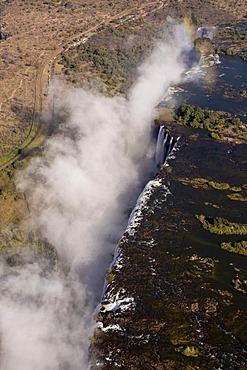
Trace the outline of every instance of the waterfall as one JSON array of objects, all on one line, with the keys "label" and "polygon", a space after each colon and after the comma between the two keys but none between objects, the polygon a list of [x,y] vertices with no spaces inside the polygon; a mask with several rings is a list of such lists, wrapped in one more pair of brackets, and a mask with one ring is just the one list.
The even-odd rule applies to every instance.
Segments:
[{"label": "waterfall", "polygon": [[174,137],[170,137],[169,147],[168,148],[167,152],[166,157],[171,153],[172,149],[173,149],[176,142],[176,139]]},{"label": "waterfall", "polygon": [[156,165],[158,169],[164,163],[176,144],[176,138],[170,136],[170,134],[166,131],[164,126],[160,126],[157,140],[155,156],[155,165]]},{"label": "waterfall", "polygon": [[160,127],[157,140],[156,148],[155,159],[155,163],[157,167],[161,165],[163,156],[164,141],[165,137],[165,133],[164,126],[160,126]]}]

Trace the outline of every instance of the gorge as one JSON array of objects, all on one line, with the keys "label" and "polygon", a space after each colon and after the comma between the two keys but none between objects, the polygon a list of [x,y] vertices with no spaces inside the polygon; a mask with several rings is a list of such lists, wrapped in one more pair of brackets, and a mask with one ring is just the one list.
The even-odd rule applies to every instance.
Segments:
[{"label": "gorge", "polygon": [[[42,249],[33,248],[33,253],[27,253],[27,249],[18,250],[18,258],[9,258],[15,251],[10,245],[6,254],[1,256],[2,272],[1,292],[3,297],[0,308],[1,318],[1,344],[2,348],[1,367],[5,370],[18,367],[27,370],[51,368],[55,370],[64,368],[85,369],[90,366],[88,359],[89,337],[93,335],[94,326],[93,315],[95,307],[101,298],[105,272],[110,263],[117,241],[124,230],[129,210],[133,205],[143,184],[154,171],[154,156],[155,144],[151,137],[153,109],[160,101],[171,84],[177,84],[186,68],[184,57],[194,45],[184,28],[170,20],[168,25],[166,38],[158,43],[149,57],[140,68],[138,77],[135,84],[129,92],[128,99],[118,96],[112,98],[106,97],[97,92],[75,89],[71,90],[59,83],[54,83],[51,91],[56,109],[66,113],[67,120],[60,126],[57,134],[48,144],[43,155],[35,157],[25,171],[20,172],[17,181],[19,191],[25,194],[31,214],[29,228],[41,231],[43,238],[56,248],[55,271],[52,265],[48,269],[43,254],[42,240],[37,243]],[[20,233],[15,233],[20,242]],[[30,353],[30,340],[33,345]],[[8,261],[12,261],[10,269]],[[16,330],[20,335],[15,336]]]}]

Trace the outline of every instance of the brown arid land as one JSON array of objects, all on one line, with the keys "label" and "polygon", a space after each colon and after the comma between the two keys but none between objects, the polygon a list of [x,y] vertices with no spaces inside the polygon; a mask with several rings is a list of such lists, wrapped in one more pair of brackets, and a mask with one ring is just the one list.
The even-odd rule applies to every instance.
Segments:
[{"label": "brown arid land", "polygon": [[[0,22],[2,35],[8,35],[0,40],[0,78],[1,84],[0,107],[0,154],[2,166],[12,162],[34,139],[40,131],[40,116],[46,105],[47,89],[52,63],[61,53],[78,40],[90,32],[99,32],[101,27],[111,24],[120,25],[124,21],[139,17],[144,24],[154,28],[160,27],[169,14],[177,18],[187,16],[199,25],[229,21],[233,22],[246,19],[246,9],[245,2],[240,0],[232,1],[184,1],[179,0],[153,1],[132,0],[123,2],[116,0],[107,2],[86,0],[82,2],[78,0],[64,1],[48,0],[44,1],[2,0],[0,4]],[[45,131],[40,138],[40,144],[47,133],[48,128],[44,127]]]},{"label": "brown arid land", "polygon": [[5,156],[16,147],[20,147],[32,130],[38,131],[39,127],[37,121],[46,104],[47,88],[51,63],[64,49],[73,44],[73,40],[96,30],[104,23],[126,16],[130,12],[140,12],[146,8],[152,7],[159,8],[163,7],[163,3],[159,1],[129,1],[99,2],[72,0],[74,1],[26,1],[16,0],[8,2],[1,1],[1,32],[8,36],[0,42],[1,64],[0,68],[1,74],[0,119],[1,140],[0,145],[0,156]]}]

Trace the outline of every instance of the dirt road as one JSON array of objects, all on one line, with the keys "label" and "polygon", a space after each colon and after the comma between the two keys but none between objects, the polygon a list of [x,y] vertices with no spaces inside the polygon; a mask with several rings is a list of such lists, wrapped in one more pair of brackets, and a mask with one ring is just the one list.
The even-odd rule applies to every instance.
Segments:
[{"label": "dirt road", "polygon": [[[43,110],[44,100],[47,93],[47,88],[49,81],[52,77],[52,73],[49,72],[53,70],[54,60],[65,50],[64,45],[59,45],[59,47],[51,53],[47,54],[41,65],[38,67],[36,77],[34,98],[32,124],[29,132],[30,140],[28,142],[28,137],[25,141],[26,145],[19,148],[25,149],[25,157],[32,154],[37,148],[35,148],[28,150],[29,145],[35,140],[41,129],[41,122],[40,117]],[[106,25],[113,21],[119,20],[126,16],[128,16],[132,14],[137,15],[148,7],[147,12],[141,14],[145,17],[149,13],[162,9],[169,2],[159,1],[153,1],[141,5],[132,7],[112,16],[102,16],[102,20],[83,31],[72,36],[67,40],[68,48],[73,47],[74,43],[74,39],[80,39],[89,33],[95,33],[102,25]],[[15,150],[12,155],[10,154],[5,162],[0,164],[0,169],[2,169],[9,165],[18,159],[21,160],[24,156]],[[53,120],[50,120],[47,130],[45,139],[38,146],[42,146],[53,131]],[[35,136],[30,136],[36,124],[37,128]],[[18,88],[11,94],[14,96]]]}]

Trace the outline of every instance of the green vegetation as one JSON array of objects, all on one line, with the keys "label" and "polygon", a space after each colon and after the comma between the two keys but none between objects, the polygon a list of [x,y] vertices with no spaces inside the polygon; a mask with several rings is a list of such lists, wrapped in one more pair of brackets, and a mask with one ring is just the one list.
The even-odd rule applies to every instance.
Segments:
[{"label": "green vegetation", "polygon": [[[28,133],[26,138],[19,144],[19,146],[15,148],[10,152],[6,155],[2,155],[0,158],[0,166],[3,165],[8,162],[16,159],[16,158],[19,154],[23,154],[25,149],[29,146],[36,136],[37,135],[39,126],[37,121],[34,121]],[[7,140],[8,142],[9,140],[9,136]],[[10,145],[10,144],[11,143],[7,144]]]},{"label": "green vegetation", "polygon": [[239,254],[247,256],[247,241],[240,241],[238,242],[224,242],[220,243],[220,247],[223,249],[233,253]]},{"label": "green vegetation", "polygon": [[222,27],[217,27],[217,45],[216,51],[219,53],[229,55],[240,55],[244,61],[247,61],[247,54],[246,50],[247,42],[247,32],[245,28],[240,24],[229,24]]},{"label": "green vegetation", "polygon": [[54,5],[61,2],[60,0],[44,0],[43,3],[46,4],[50,5]]},{"label": "green vegetation", "polygon": [[237,277],[236,278],[232,280],[232,285],[233,285],[235,289],[245,294],[247,294],[247,280],[245,279],[242,280]]},{"label": "green vegetation", "polygon": [[[16,169],[20,169],[24,167],[24,163],[17,161],[10,165],[5,169],[0,171],[0,208],[1,212],[0,225],[0,229],[5,227],[9,224],[18,222],[23,206],[21,203],[22,201],[22,197],[16,190],[14,182],[14,175]],[[25,210],[26,208],[25,204],[24,206]]]},{"label": "green vegetation", "polygon": [[245,202],[247,201],[247,197],[245,197],[241,194],[237,193],[231,193],[233,194],[228,194],[227,197],[232,200],[238,201]]},{"label": "green vegetation", "polygon": [[143,60],[148,51],[148,48],[144,46],[135,46],[131,48],[125,48],[123,49],[119,47],[115,49],[103,47],[95,47],[83,44],[78,47],[75,57],[71,56],[69,51],[63,55],[62,60],[64,67],[64,73],[68,75],[72,72],[79,72],[81,64],[90,62],[99,74],[100,77],[107,87],[107,92],[113,95],[117,92],[126,93],[132,84],[135,72],[137,67]]},{"label": "green vegetation", "polygon": [[200,354],[198,349],[194,346],[187,346],[183,352],[182,352],[185,356],[190,357],[196,357],[200,355],[198,354]]},{"label": "green vegetation", "polygon": [[[18,264],[24,264],[26,257],[25,252],[28,251],[28,255],[31,256],[30,252],[32,251],[36,253],[41,257],[45,258],[50,262],[51,262],[55,270],[57,270],[57,254],[55,248],[50,244],[46,241],[42,239],[40,233],[33,231],[25,231],[17,229],[11,229],[11,230],[0,231],[0,255],[5,256],[8,262],[11,266]],[[38,258],[34,256],[35,261]]]},{"label": "green vegetation", "polygon": [[72,71],[77,72],[79,71],[79,67],[78,64],[69,57],[68,54],[64,53],[62,57],[63,61],[64,64],[66,69],[65,68],[65,73],[68,73],[68,71]]},{"label": "green vegetation", "polygon": [[202,215],[195,215],[195,216],[201,223],[204,229],[208,230],[211,233],[219,234],[234,235],[247,235],[247,224],[243,224],[231,222],[226,219],[219,217],[212,218],[201,214]]},{"label": "green vegetation", "polygon": [[235,192],[241,192],[242,188],[243,187],[237,187],[235,186],[231,187],[228,183],[222,182],[217,182],[203,178],[191,178],[193,179],[185,178],[180,178],[178,179],[183,185],[187,185],[189,184],[193,186],[195,188],[202,188],[207,190],[211,188],[218,190],[229,190]]},{"label": "green vegetation", "polygon": [[219,141],[232,140],[232,139],[237,140],[241,143],[247,141],[247,126],[238,118],[234,117],[229,113],[221,111],[215,111],[207,109],[203,109],[199,107],[187,104],[182,104],[176,111],[175,119],[182,124],[189,127],[198,129],[205,129],[209,131],[211,135],[211,137]]},{"label": "green vegetation", "polygon": [[[231,190],[231,193],[226,195],[228,198],[232,200],[238,201],[245,202],[247,201],[247,197],[241,194],[240,192],[244,190],[245,190],[245,185],[239,186],[232,186],[227,183],[223,182],[217,182],[203,178],[194,178],[190,179],[186,177],[187,178],[179,178],[178,180],[184,185],[190,185],[194,188],[199,189],[203,189],[208,190],[213,189],[230,192]],[[210,204],[214,207],[219,207],[214,205]]]},{"label": "green vegetation", "polygon": [[106,275],[106,279],[109,284],[111,284],[113,282],[114,278],[114,272],[113,274],[112,269],[109,268],[107,271]]},{"label": "green vegetation", "polygon": [[220,190],[226,190],[230,188],[230,185],[226,183],[219,183],[212,181],[210,181],[208,182],[209,186],[210,186],[215,189]]},{"label": "green vegetation", "polygon": [[213,206],[211,207],[219,209],[221,207],[219,205],[211,203],[212,202],[205,202],[203,203],[207,206]]},{"label": "green vegetation", "polygon": [[197,38],[194,42],[195,49],[201,52],[205,50],[208,52],[211,51],[213,51],[213,46],[211,40],[208,38],[205,37],[201,38]]}]

